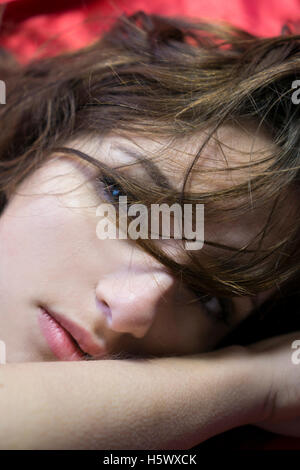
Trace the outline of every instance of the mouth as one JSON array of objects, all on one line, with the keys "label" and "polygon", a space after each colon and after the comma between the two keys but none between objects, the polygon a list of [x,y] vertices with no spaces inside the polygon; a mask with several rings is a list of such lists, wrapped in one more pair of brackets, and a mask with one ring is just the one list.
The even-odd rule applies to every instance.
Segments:
[{"label": "mouth", "polygon": [[[57,319],[57,314],[54,315],[41,306],[38,320],[40,328],[47,342],[50,349],[57,358],[62,361],[72,361],[87,360],[93,357],[82,348],[68,329],[61,324],[63,323]],[[75,326],[79,332],[80,327]],[[87,334],[85,331],[81,334]]]}]

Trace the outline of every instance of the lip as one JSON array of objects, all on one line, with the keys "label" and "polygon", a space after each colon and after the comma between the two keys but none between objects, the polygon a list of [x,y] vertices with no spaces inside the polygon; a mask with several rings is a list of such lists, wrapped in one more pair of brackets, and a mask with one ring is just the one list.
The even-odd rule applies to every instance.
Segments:
[{"label": "lip", "polygon": [[57,313],[43,307],[40,307],[39,322],[40,328],[52,352],[61,360],[82,360],[87,354],[91,356],[100,358],[106,354],[105,348],[94,341],[90,333],[86,330],[72,321]]}]

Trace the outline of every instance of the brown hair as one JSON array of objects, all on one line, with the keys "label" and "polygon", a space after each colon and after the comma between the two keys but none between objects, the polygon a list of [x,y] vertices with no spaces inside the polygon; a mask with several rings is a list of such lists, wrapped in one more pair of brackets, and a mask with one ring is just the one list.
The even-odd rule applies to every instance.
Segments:
[{"label": "brown hair", "polygon": [[[99,168],[103,174],[113,177],[130,196],[131,200],[149,205],[156,202],[204,203],[206,220],[215,218],[221,226],[224,219],[232,217],[241,218],[249,209],[249,197],[253,207],[264,207],[268,202],[271,208],[266,224],[257,238],[239,249],[205,240],[205,246],[217,249],[218,256],[200,251],[186,251],[182,245],[182,256],[175,259],[153,241],[140,239],[135,241],[196,292],[223,296],[252,295],[275,286],[281,289],[287,286],[295,291],[300,280],[299,218],[295,218],[290,225],[287,218],[282,217],[282,237],[266,250],[261,248],[264,237],[278,223],[277,210],[292,189],[296,195],[299,189],[300,139],[299,124],[299,107],[292,102],[292,83],[300,74],[300,35],[290,34],[268,38],[260,38],[224,23],[209,23],[191,19],[166,17],[138,12],[133,15],[120,17],[109,31],[93,44],[78,51],[33,61],[25,66],[6,67],[3,59],[0,70],[7,82],[7,104],[0,108],[1,127],[0,142],[0,198],[2,210],[21,181],[45,162],[46,157],[58,151],[76,155]],[[111,132],[124,136],[165,137],[179,141],[206,132],[207,137],[195,154],[192,165],[187,167],[181,190],[163,186],[158,181],[146,188],[80,151],[68,147],[68,142],[83,135],[104,136]],[[193,171],[204,178],[207,171],[198,164],[201,152],[219,127],[227,123],[237,124],[244,121],[254,123],[256,131],[265,128],[272,141],[272,149],[258,161],[237,167],[233,171],[253,167],[253,174],[246,181],[219,190],[191,192],[185,189]]]}]

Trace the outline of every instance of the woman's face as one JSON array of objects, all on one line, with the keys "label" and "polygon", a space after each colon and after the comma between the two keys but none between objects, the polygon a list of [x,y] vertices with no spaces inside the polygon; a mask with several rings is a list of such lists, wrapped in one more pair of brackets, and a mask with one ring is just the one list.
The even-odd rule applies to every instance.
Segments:
[{"label": "woman's face", "polygon": [[[197,301],[194,294],[174,277],[166,272],[165,268],[136,245],[133,241],[116,239],[99,239],[96,230],[99,219],[95,211],[101,202],[107,202],[105,191],[100,196],[92,178],[97,169],[76,157],[56,154],[48,162],[23,182],[0,218],[0,339],[6,343],[6,362],[80,360],[83,356],[73,339],[91,359],[126,353],[139,356],[158,355],[191,354],[208,351],[253,310],[253,299],[247,297],[233,298],[233,310],[230,327],[217,320],[214,315],[218,308],[217,298],[204,305]],[[147,145],[148,150],[162,148],[163,144],[136,140],[137,144],[122,138],[109,136],[98,142],[92,139],[70,143],[69,147],[77,148],[113,167],[134,162],[123,146],[141,153],[140,145]],[[263,221],[263,216],[257,212],[224,232],[224,239],[242,243],[249,235],[253,235]],[[174,186],[180,186],[185,167],[179,153],[175,151],[159,162],[159,169]],[[225,141],[243,151],[249,151],[252,141],[251,135],[229,128],[224,128]],[[148,184],[151,178],[142,165],[138,164],[122,170]],[[256,148],[264,147],[267,138],[261,134],[255,141]],[[203,165],[211,166],[218,163],[205,152]],[[260,305],[270,292],[257,295],[256,303]],[[236,161],[238,153],[228,151],[227,156],[232,162]],[[221,183],[224,177],[220,173],[219,178],[211,178],[211,185]],[[210,231],[209,221],[205,221],[205,227]]]}]

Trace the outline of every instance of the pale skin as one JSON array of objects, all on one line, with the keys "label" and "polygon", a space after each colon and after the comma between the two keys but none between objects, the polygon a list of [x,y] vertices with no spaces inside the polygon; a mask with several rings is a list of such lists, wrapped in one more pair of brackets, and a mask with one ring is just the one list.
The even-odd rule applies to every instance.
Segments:
[{"label": "pale skin", "polygon": [[0,435],[1,449],[133,449],[188,449],[213,436],[238,426],[253,424],[284,434],[300,437],[299,427],[300,415],[300,382],[298,368],[291,361],[291,343],[300,336],[300,331],[267,340],[250,347],[233,346],[213,352],[179,357],[152,359],[146,363],[132,360],[112,361],[24,363],[1,365],[1,397],[0,404],[1,418]]},{"label": "pale skin", "polygon": [[[207,313],[188,288],[182,285],[155,260],[127,240],[98,240],[95,233],[96,222],[95,211],[99,198],[92,183],[86,183],[86,176],[92,176],[94,170],[70,156],[54,155],[53,159],[23,183],[0,219],[0,288],[2,303],[0,322],[1,338],[7,345],[7,364],[1,367],[0,407],[1,411],[0,440],[2,448],[51,449],[137,449],[188,448],[228,429],[245,424],[262,422],[266,429],[279,425],[273,422],[275,415],[280,422],[300,415],[300,407],[294,398],[298,383],[297,366],[289,367],[291,338],[284,336],[282,346],[262,355],[258,350],[238,346],[212,351],[218,341],[252,311],[253,298],[233,298],[234,306],[230,327],[218,322]],[[40,304],[45,304],[81,325],[91,333],[95,342],[104,345],[111,354],[125,351],[136,355],[137,359],[83,361],[79,362],[58,362],[38,328],[37,313]],[[128,162],[128,158],[114,150],[115,139],[103,140],[99,146],[91,140],[72,145],[115,166]],[[226,237],[242,243],[263,221],[263,214],[258,211],[231,233],[226,229]],[[249,150],[250,136],[239,134],[238,140],[243,150]],[[104,303],[110,307],[112,322],[109,326],[101,308]],[[286,382],[282,385],[277,358],[286,370]],[[280,400],[284,387],[290,387],[289,403]],[[263,133],[255,140],[258,148],[263,147],[267,138]],[[261,304],[272,292],[257,294],[256,303]],[[179,160],[172,158],[169,163],[167,158],[160,167],[167,173],[170,164]],[[142,169],[135,165],[131,171],[147,180]],[[294,420],[287,433],[298,436]],[[235,137],[234,130],[226,129],[225,135]],[[157,357],[138,359],[139,354]],[[271,400],[276,391],[276,404]],[[20,382],[23,390],[19,395]]]},{"label": "pale skin", "polygon": [[[0,440],[2,449],[187,449],[214,435],[240,425],[246,424],[265,416],[263,405],[267,390],[267,382],[262,382],[253,368],[253,361],[242,348],[232,347],[220,352],[174,358],[161,358],[144,362],[125,360],[78,362],[60,362],[8,364],[2,368],[0,409],[1,413]],[[22,394],[16,385],[17,377],[22,386]]]}]

